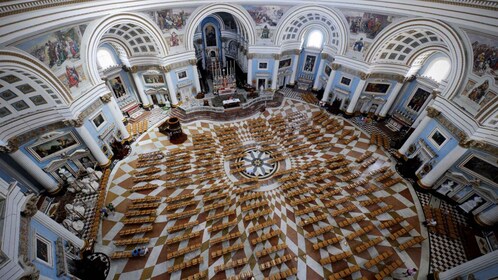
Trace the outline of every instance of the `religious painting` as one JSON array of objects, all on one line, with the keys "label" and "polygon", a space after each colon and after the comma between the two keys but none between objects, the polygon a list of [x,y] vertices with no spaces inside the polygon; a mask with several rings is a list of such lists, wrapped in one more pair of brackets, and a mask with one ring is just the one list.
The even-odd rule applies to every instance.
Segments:
[{"label": "religious painting", "polygon": [[181,72],[177,72],[178,81],[179,80],[186,79],[187,77],[187,72],[185,71],[179,71]]},{"label": "religious painting", "polygon": [[489,102],[496,98],[497,94],[493,92],[488,92],[485,96],[480,103],[481,106],[488,104]]},{"label": "religious painting", "polygon": [[474,32],[466,32],[472,44],[473,54],[473,72],[478,75],[481,76],[485,74],[489,74],[495,77],[495,80],[498,76],[498,37],[486,34]]},{"label": "religious painting", "polygon": [[156,22],[162,31],[164,32],[168,31],[172,29],[180,30],[184,27],[189,16],[193,10],[193,8],[188,8],[184,9],[169,9],[158,11],[157,12]]},{"label": "religious painting", "polygon": [[205,42],[207,47],[210,47],[217,46],[217,42],[216,29],[211,25],[207,25],[204,30],[205,32]]},{"label": "religious painting", "polygon": [[350,78],[346,77],[342,76],[344,77],[341,77],[340,84],[347,85],[345,86],[350,86],[352,80]]},{"label": "religious painting", "polygon": [[371,82],[366,85],[365,92],[369,93],[382,94],[386,94],[390,86],[390,84],[388,83],[375,83]]},{"label": "religious painting", "polygon": [[326,65],[324,70],[324,74],[325,73],[327,77],[329,77],[332,70],[330,66]]},{"label": "religious painting", "polygon": [[67,65],[66,67],[65,74],[65,84],[70,88],[74,87],[78,87],[81,80],[80,75],[76,67]]},{"label": "religious painting", "polygon": [[44,238],[38,235],[36,235],[36,258],[41,261],[48,264],[48,265],[52,265],[51,256],[51,252],[52,248],[50,242]]},{"label": "religious painting", "polygon": [[489,82],[486,80],[480,85],[476,87],[469,93],[468,98],[476,103],[478,103],[479,104],[481,100],[484,96],[489,88]]},{"label": "religious painting", "polygon": [[407,109],[408,108],[418,113],[425,103],[427,99],[430,95],[430,93],[424,89],[418,88],[412,96],[407,105]]},{"label": "religious painting", "polygon": [[120,77],[118,76],[114,78],[109,80],[109,83],[112,90],[116,98],[122,97],[122,96],[126,95],[126,93],[124,85]]},{"label": "religious painting", "polygon": [[278,22],[289,8],[289,6],[282,6],[268,5],[260,6],[248,5],[244,6],[248,12],[255,22],[257,26],[277,27]]},{"label": "religious painting", "polygon": [[282,68],[290,67],[292,62],[292,60],[293,59],[289,58],[287,59],[286,59],[279,61],[279,69]]},{"label": "religious painting", "polygon": [[64,66],[67,62],[79,60],[80,56],[80,42],[79,27],[74,27],[63,29],[31,39],[16,46],[29,53],[54,70]]},{"label": "religious painting", "polygon": [[438,148],[442,147],[444,143],[448,140],[448,137],[443,134],[440,130],[436,128],[436,129],[433,130],[429,136],[429,139],[432,144],[437,148]]},{"label": "religious painting", "polygon": [[307,55],[305,61],[304,65],[303,70],[307,72],[313,72],[316,60],[316,56],[311,55]]},{"label": "religious painting", "polygon": [[104,117],[102,113],[100,113],[93,118],[92,117],[92,122],[95,126],[97,130],[101,128],[105,123],[106,122]]},{"label": "religious painting", "polygon": [[60,154],[71,149],[75,148],[81,144],[79,142],[72,132],[68,132],[58,136],[49,138],[47,141],[40,143],[36,143],[28,148],[31,154],[33,154],[40,162],[49,158]]},{"label": "religious painting", "polygon": [[348,22],[351,35],[352,34],[357,34],[365,36],[366,38],[373,39],[381,31],[388,25],[393,22],[393,16],[389,15],[385,15],[373,13],[364,12],[348,11],[344,11],[344,13]]},{"label": "religious painting", "polygon": [[179,46],[180,44],[180,39],[179,35],[175,32],[173,31],[171,34],[170,38],[169,36],[169,46],[172,47]]},{"label": "religious painting", "polygon": [[475,155],[470,155],[460,166],[463,170],[468,172],[474,176],[484,180],[498,187],[498,166],[492,163],[487,161],[482,158]]},{"label": "religious painting", "polygon": [[164,79],[162,75],[158,74],[144,74],[143,77],[145,84],[164,84]]}]

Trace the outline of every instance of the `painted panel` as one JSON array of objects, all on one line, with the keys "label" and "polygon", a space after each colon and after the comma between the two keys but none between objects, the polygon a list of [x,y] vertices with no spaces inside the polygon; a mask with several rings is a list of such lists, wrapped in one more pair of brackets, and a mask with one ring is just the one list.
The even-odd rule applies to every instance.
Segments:
[{"label": "painted panel", "polygon": [[498,79],[498,56],[497,52],[498,42],[498,37],[476,32],[466,32],[472,44],[473,56],[473,71],[476,75],[481,76],[487,74],[492,75],[495,79]]}]

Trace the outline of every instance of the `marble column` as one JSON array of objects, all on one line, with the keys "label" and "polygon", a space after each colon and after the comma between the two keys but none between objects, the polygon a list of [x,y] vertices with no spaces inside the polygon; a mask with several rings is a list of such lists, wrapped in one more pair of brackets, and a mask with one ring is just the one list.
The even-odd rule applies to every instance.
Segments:
[{"label": "marble column", "polygon": [[247,84],[251,85],[255,87],[257,87],[257,84],[253,84],[252,79],[253,81],[253,61],[252,59],[254,55],[248,53],[247,56]]},{"label": "marble column", "polygon": [[436,273],[436,279],[442,280],[463,279],[467,279],[468,275],[490,268],[495,267],[498,262],[498,249],[489,253],[459,265],[448,270],[443,272]]},{"label": "marble column", "polygon": [[340,65],[338,64],[333,63],[331,66],[332,71],[331,72],[327,81],[322,100],[323,102],[327,102],[329,98],[331,89],[338,69]]},{"label": "marble column", "polygon": [[190,61],[190,65],[191,63],[194,79],[194,84],[196,88],[196,90],[195,94],[202,92],[201,86],[200,84],[198,70],[196,62],[197,62],[196,59],[191,59]]},{"label": "marble column", "polygon": [[102,168],[108,167],[111,163],[111,162],[102,150],[91,134],[83,124],[83,121],[79,120],[71,120],[70,123],[73,122],[74,127],[78,134],[86,145],[94,157]]},{"label": "marble column", "polygon": [[387,99],[386,103],[383,105],[381,110],[379,114],[380,117],[385,117],[395,100],[404,84],[405,83],[401,82],[398,81],[391,92]]},{"label": "marble column", "polygon": [[124,124],[123,123],[124,117],[121,112],[115,98],[112,97],[112,94],[108,93],[108,94],[101,96],[100,98],[108,107],[114,119],[114,123],[115,123],[122,136],[122,141],[124,142],[129,141],[133,138],[132,137],[127,130]]},{"label": "marble column", "polygon": [[451,167],[466,153],[468,149],[458,145],[445,155],[437,164],[437,165],[432,168],[432,170],[419,180],[419,185],[424,188],[429,188]]},{"label": "marble column", "polygon": [[272,76],[272,81],[271,88],[272,90],[276,90],[277,89],[278,81],[278,76],[279,66],[280,56],[281,55],[278,54],[274,55],[274,62]]},{"label": "marble column", "polygon": [[142,81],[137,72],[137,70],[138,70],[136,66],[132,66],[134,67],[131,67],[131,71],[134,82],[135,83],[138,94],[139,95],[142,102],[143,108],[147,109],[152,107],[152,105],[149,100],[145,92]]},{"label": "marble column", "polygon": [[21,151],[19,149],[16,145],[9,144],[9,146],[3,151],[9,152],[9,156],[25,170],[29,174],[40,184],[44,187],[47,192],[52,195],[57,193],[60,191],[61,187],[55,179],[49,175],[40,167],[29,157]]},{"label": "marble column", "polygon": [[45,214],[39,211],[37,211],[35,215],[31,218],[33,219],[58,236],[67,241],[69,241],[76,246],[80,250],[84,248],[85,242],[74,234],[68,230],[63,226],[52,219]]},{"label": "marble column", "polygon": [[365,74],[361,75],[361,79],[356,88],[355,91],[350,99],[349,104],[346,110],[346,114],[348,115],[352,115],[356,106],[356,105],[366,83],[367,76],[368,75]]},{"label": "marble column", "polygon": [[402,146],[398,151],[398,155],[405,156],[410,146],[411,145],[418,139],[419,135],[424,131],[427,125],[431,120],[430,116],[425,116],[414,131],[412,133]]},{"label": "marble column", "polygon": [[328,54],[322,53],[321,56],[321,58],[318,69],[316,73],[313,85],[313,90],[317,91],[319,86],[321,73],[323,72],[323,68],[325,63],[325,60],[328,59]]},{"label": "marble column", "polygon": [[170,70],[168,66],[164,67],[166,79],[168,89],[171,103],[171,105],[175,106],[178,105],[178,100],[176,96],[176,92],[171,75],[171,71],[168,70]]},{"label": "marble column", "polygon": [[292,68],[292,72],[289,84],[293,86],[295,83],[297,71],[298,62],[299,58],[300,51],[298,50],[297,49],[292,59],[292,64],[293,64]]},{"label": "marble column", "polygon": [[475,218],[476,222],[481,225],[484,226],[492,226],[498,223],[498,205],[494,204],[478,214]]}]

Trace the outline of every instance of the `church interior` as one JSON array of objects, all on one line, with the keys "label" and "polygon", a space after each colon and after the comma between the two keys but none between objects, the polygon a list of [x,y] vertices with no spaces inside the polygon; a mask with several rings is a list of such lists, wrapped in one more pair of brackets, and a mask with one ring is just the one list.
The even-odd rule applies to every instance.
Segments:
[{"label": "church interior", "polygon": [[117,1],[22,0],[0,2],[0,279],[234,279],[349,279],[498,279],[498,2],[489,0],[339,1],[335,0],[268,2],[258,0],[202,1]]}]

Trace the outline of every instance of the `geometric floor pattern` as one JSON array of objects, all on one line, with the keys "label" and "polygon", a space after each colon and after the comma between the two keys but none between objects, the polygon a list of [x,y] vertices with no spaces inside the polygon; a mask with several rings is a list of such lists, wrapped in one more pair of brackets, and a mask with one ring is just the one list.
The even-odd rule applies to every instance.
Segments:
[{"label": "geometric floor pattern", "polygon": [[[188,141],[178,146],[170,144],[166,136],[158,132],[157,128],[149,131],[134,145],[132,154],[117,165],[112,173],[105,204],[113,202],[117,213],[103,221],[98,240],[115,251],[132,250],[135,246],[118,246],[113,242],[120,240],[119,231],[133,227],[123,224],[124,214],[133,199],[154,196],[162,197],[152,231],[132,236],[151,238],[148,244],[149,252],[145,257],[112,260],[110,279],[182,279],[203,271],[207,271],[207,279],[226,279],[249,270],[258,280],[292,268],[297,269],[297,275],[288,279],[327,279],[334,273],[357,264],[361,269],[344,279],[375,279],[374,275],[395,260],[401,260],[403,265],[385,279],[397,278],[406,268],[420,267],[422,251],[428,250],[427,240],[403,251],[396,247],[414,237],[423,235],[413,190],[405,180],[386,188],[369,175],[370,171],[385,167],[394,172],[394,161],[382,148],[369,144],[370,136],[342,118],[331,116],[344,125],[343,129],[331,134],[321,124],[312,121],[313,113],[320,112],[320,108],[306,103],[285,98],[282,105],[277,108],[269,108],[263,113],[258,113],[248,118],[231,122],[196,121],[182,125],[183,131],[190,137]],[[291,173],[263,181],[256,190],[241,192],[241,188],[251,186],[237,183],[243,177],[230,173],[231,161],[223,154],[224,148],[216,129],[231,127],[236,131],[240,145],[260,145],[263,141],[277,147],[284,157],[280,165],[281,170],[293,169]],[[154,190],[131,192],[131,187],[144,186],[146,182],[134,183],[134,172],[145,170],[137,168],[138,154],[159,151],[168,157],[169,152],[179,149],[189,150],[191,155],[187,170],[181,171],[188,174],[192,182],[185,186],[172,188],[171,170],[162,163],[156,165],[160,170],[159,177],[149,183],[159,185]],[[353,251],[359,244],[382,236],[381,242],[362,252],[332,264],[321,265],[320,259],[346,251]],[[197,134],[205,134],[207,139],[213,138],[206,148],[215,151],[209,164],[201,164],[199,157],[209,158],[209,154],[196,153],[191,137]],[[329,159],[339,155],[343,156],[352,170],[312,182],[308,179],[331,173]],[[166,199],[178,197],[182,195],[193,195],[194,204],[168,212]],[[290,253],[292,260],[262,271],[259,265]],[[215,266],[247,257],[247,264],[215,273]],[[364,266],[367,261],[387,251],[394,253],[389,259],[369,269]],[[171,273],[166,271],[173,266],[184,263],[199,256],[203,257],[202,263]],[[322,147],[305,134],[315,128],[331,145]],[[168,260],[167,255],[198,243],[201,247],[194,251]],[[287,248],[261,257],[256,257],[256,252],[285,243]],[[256,120],[265,127],[266,140],[262,141],[250,125]],[[334,237],[343,237],[340,242],[318,249],[312,248],[314,244]],[[414,226],[412,230],[393,241],[386,237],[407,225]],[[214,252],[238,244],[242,244],[239,250],[216,257],[211,256]],[[195,237],[169,245],[167,241],[179,236],[200,231]],[[364,165],[354,162],[368,151],[372,152],[371,165]],[[350,240],[345,236],[371,225],[373,230]],[[169,234],[167,229],[193,222],[199,223],[182,231]],[[381,229],[380,223],[402,217],[402,222],[389,228]],[[208,201],[204,200],[217,194],[228,202],[214,209],[213,204],[222,200]],[[344,220],[364,215],[365,219],[348,226],[339,226]],[[277,128],[271,125],[272,121],[281,117],[285,122],[285,129],[279,132]],[[367,214],[390,204],[393,208],[377,216],[371,217]],[[172,214],[187,212],[193,210],[192,216],[177,219],[167,217]],[[225,236],[233,233],[235,238],[211,245],[211,240]],[[249,232],[250,228],[272,220],[276,223],[262,229]],[[304,236],[308,233],[330,225],[327,231],[314,237]],[[217,231],[211,231],[212,227],[235,221],[230,227]],[[256,244],[251,242],[272,232],[273,237]],[[229,216],[211,221],[211,217],[230,210]],[[314,217],[323,217],[319,222],[303,225],[308,220]],[[360,182],[365,179],[369,182],[350,188],[344,188],[354,182]],[[208,193],[203,190],[223,185],[216,192]],[[341,141],[341,133],[348,130],[354,131]],[[247,207],[261,202],[261,207],[243,211]],[[318,188],[328,183],[333,193]],[[305,214],[297,213],[314,206],[314,211]],[[240,203],[241,199],[254,194],[254,199]],[[361,202],[375,199],[376,203],[366,206]],[[207,173],[198,172],[207,168],[219,168]],[[352,174],[360,175],[348,182],[346,177]],[[282,184],[275,178],[292,178]],[[298,187],[291,188],[283,187],[293,183]],[[399,174],[395,173],[391,178],[400,178]],[[358,138],[345,142],[353,135]],[[260,216],[249,220],[248,215]]]},{"label": "geometric floor pattern", "polygon": [[[461,264],[467,261],[467,259],[461,239],[453,239],[445,235],[441,235],[434,232],[429,232],[430,246],[430,272],[432,273],[438,271],[445,271]],[[455,222],[463,226],[467,226],[467,218],[459,212],[458,212],[456,208],[443,200],[438,200],[439,208],[448,215],[450,215]],[[423,207],[431,203],[431,199],[437,199],[429,193],[416,192]]]}]

